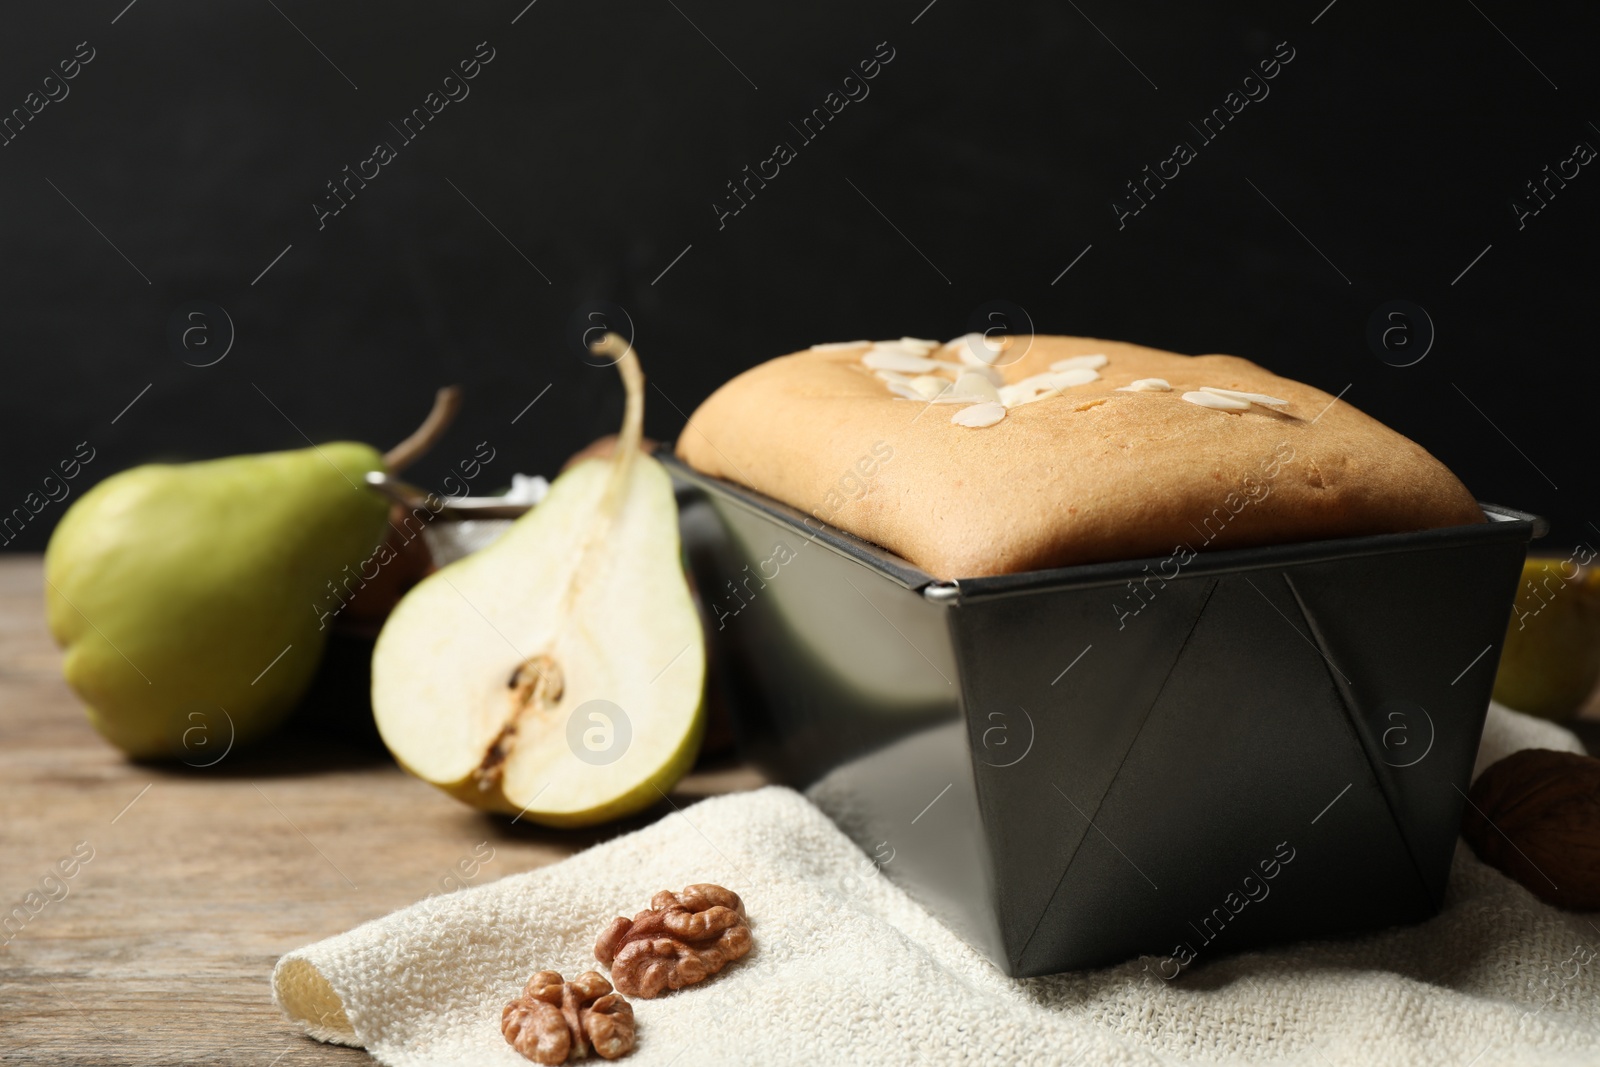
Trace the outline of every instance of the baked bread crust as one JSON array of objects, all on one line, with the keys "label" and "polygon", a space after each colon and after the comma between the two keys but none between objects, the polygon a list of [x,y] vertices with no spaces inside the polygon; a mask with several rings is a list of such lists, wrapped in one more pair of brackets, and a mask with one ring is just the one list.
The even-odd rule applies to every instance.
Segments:
[{"label": "baked bread crust", "polygon": [[[1225,355],[1184,356],[1121,342],[1062,336],[1034,336],[1021,358],[1001,369],[1007,383],[1048,370],[1052,361],[1099,352],[1108,357],[1099,380],[1012,409],[995,425],[974,429],[950,423],[958,407],[897,398],[860,360],[866,347],[809,350],[762,363],[723,385],[697,409],[677,443],[677,455],[695,470],[746,486],[890,550],[936,577],[951,579],[1195,551],[1413,530],[1486,521],[1472,494],[1447,468],[1417,444],[1319,389],[1272,374],[1246,359]],[[1204,386],[1267,394],[1290,402],[1282,412],[1257,405],[1237,414],[1198,406],[1181,397]],[[1167,379],[1172,392],[1118,392],[1142,377]]]}]

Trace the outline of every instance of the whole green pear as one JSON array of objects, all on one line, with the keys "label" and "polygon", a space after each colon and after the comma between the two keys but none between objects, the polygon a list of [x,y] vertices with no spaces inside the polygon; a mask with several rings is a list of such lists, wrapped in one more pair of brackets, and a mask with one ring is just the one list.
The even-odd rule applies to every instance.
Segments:
[{"label": "whole green pear", "polygon": [[1535,556],[1525,560],[1522,585],[1515,601],[1493,689],[1493,699],[1515,710],[1558,722],[1575,717],[1600,680],[1600,568],[1579,564],[1576,551],[1570,559]]},{"label": "whole green pear", "polygon": [[65,679],[86,704],[91,722],[111,742],[135,758],[182,757],[202,741],[211,755],[270,731],[292,710],[307,687],[319,662],[332,616],[358,585],[360,569],[383,538],[389,504],[363,483],[367,472],[384,469],[383,457],[369,445],[341,442],[306,449],[182,464],[150,464],[121,472],[98,484],[71,506],[52,535],[45,557],[46,603],[50,631],[64,650]]}]

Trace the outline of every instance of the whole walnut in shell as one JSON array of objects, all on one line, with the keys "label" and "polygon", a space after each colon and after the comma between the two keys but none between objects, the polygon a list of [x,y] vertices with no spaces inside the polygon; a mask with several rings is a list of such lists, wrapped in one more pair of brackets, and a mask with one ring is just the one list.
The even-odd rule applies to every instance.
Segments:
[{"label": "whole walnut in shell", "polygon": [[652,897],[651,908],[630,919],[619,917],[602,933],[595,946],[595,957],[611,969],[613,981],[621,992],[646,999],[702,981],[748,953],[754,943],[739,895],[714,884],[693,884],[678,893],[663,891]]},{"label": "whole walnut in shell", "polygon": [[1488,767],[1472,786],[1461,832],[1480,859],[1504,872],[1547,903],[1574,910],[1600,910],[1600,760],[1565,752],[1533,749],[1516,752]]},{"label": "whole walnut in shell", "polygon": [[540,971],[531,977],[522,995],[508,1003],[502,1012],[502,1029],[507,1042],[528,1059],[547,1065],[564,1064],[570,1056],[584,1058],[591,1049],[605,1059],[615,1059],[632,1051],[635,1041],[635,1024],[631,1004],[612,992],[612,985],[596,971],[586,972],[571,982],[565,982],[558,972]]}]

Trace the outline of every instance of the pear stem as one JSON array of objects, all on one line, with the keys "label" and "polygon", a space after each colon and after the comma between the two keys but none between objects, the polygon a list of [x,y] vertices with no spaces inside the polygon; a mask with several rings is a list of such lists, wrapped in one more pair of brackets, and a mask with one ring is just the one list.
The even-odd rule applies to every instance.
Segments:
[{"label": "pear stem", "polygon": [[631,344],[615,332],[607,331],[601,339],[591,344],[590,349],[595,355],[612,358],[622,378],[626,394],[623,422],[613,454],[613,467],[605,494],[603,508],[608,517],[614,516],[621,506],[633,462],[637,454],[642,436],[644,397],[644,378],[638,358]]},{"label": "pear stem", "polygon": [[451,385],[438,390],[432,407],[422,424],[407,437],[387,451],[383,457],[386,471],[391,474],[400,472],[420,458],[433,447],[454,420],[461,406],[462,392],[459,386]]}]

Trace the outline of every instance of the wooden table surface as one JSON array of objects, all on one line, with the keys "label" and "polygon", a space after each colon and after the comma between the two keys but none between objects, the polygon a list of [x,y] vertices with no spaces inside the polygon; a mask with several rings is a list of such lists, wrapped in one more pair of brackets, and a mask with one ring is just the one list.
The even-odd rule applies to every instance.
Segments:
[{"label": "wooden table surface", "polygon": [[[49,899],[0,951],[0,1063],[301,1065],[369,1062],[364,1052],[316,1043],[287,1022],[271,1004],[269,978],[279,954],[455,886],[458,862],[488,856],[471,885],[552,863],[590,844],[661,817],[665,804],[620,826],[585,832],[553,831],[479,814],[398,770],[375,736],[364,694],[362,643],[348,640],[332,651],[310,699],[283,734],[259,751],[231,753],[211,768],[131,764],[94,732],[59,672],[59,657],[43,623],[41,560],[36,556],[0,556],[0,912],[9,913],[32,890]],[[731,765],[690,775],[673,793],[676,804],[762,783],[754,770]],[[69,881],[43,882],[75,848],[93,856]]]}]

